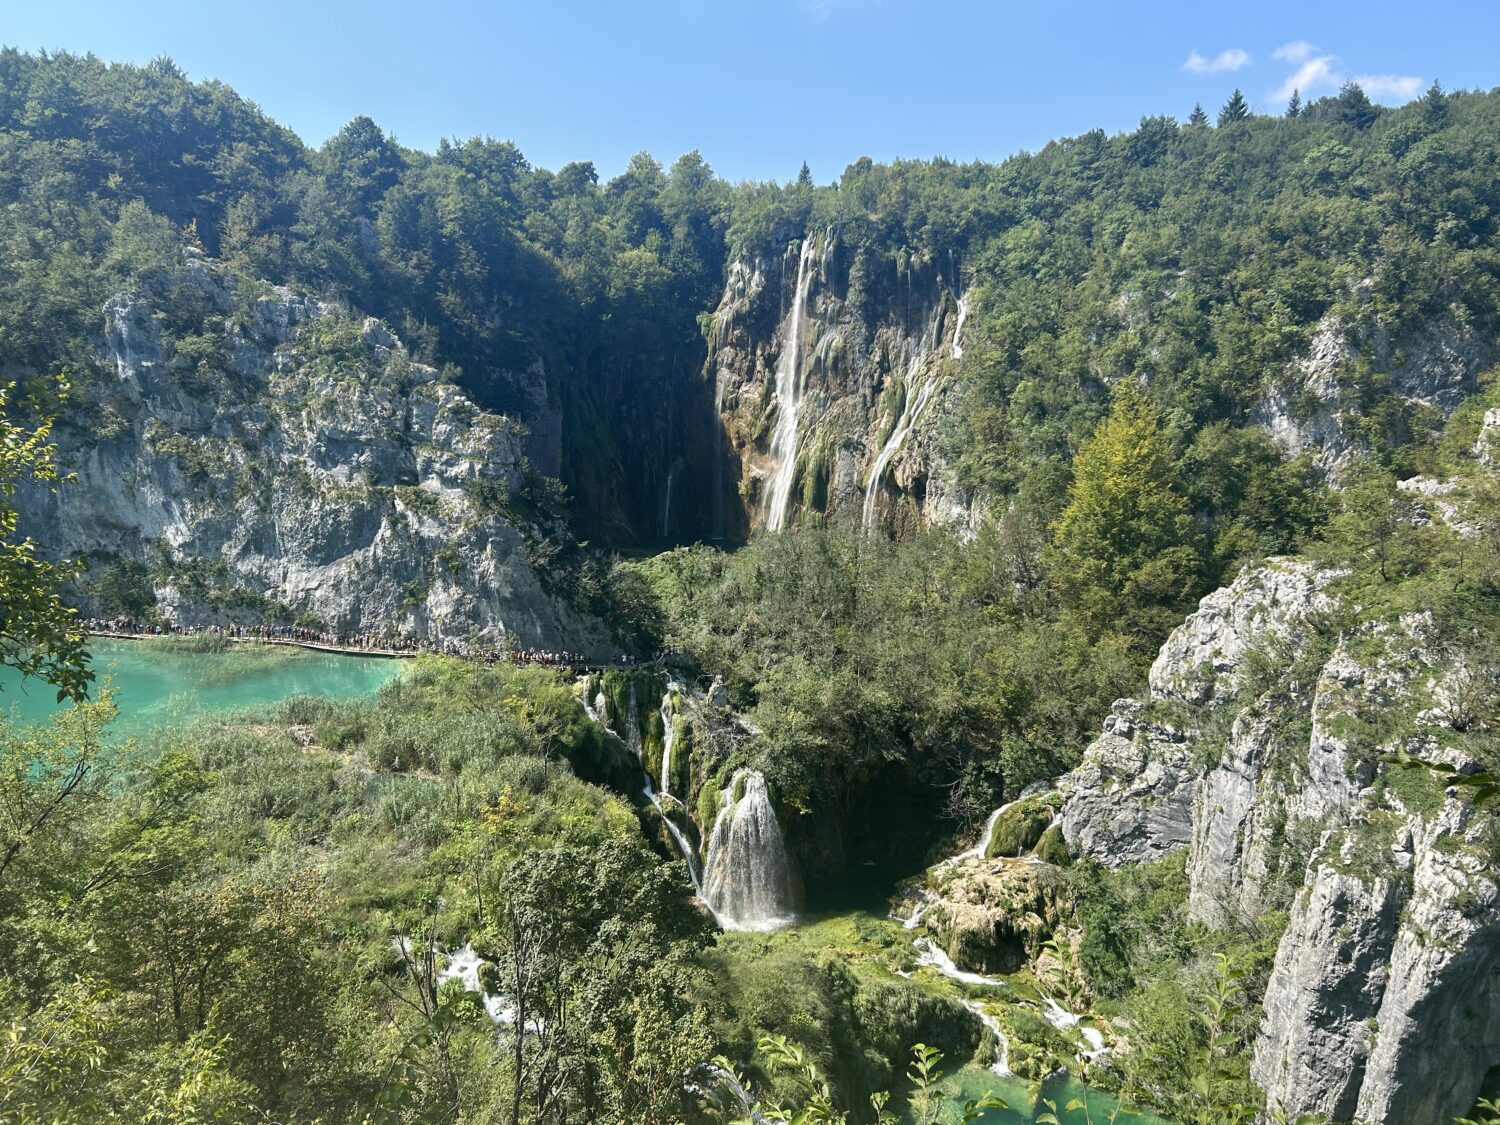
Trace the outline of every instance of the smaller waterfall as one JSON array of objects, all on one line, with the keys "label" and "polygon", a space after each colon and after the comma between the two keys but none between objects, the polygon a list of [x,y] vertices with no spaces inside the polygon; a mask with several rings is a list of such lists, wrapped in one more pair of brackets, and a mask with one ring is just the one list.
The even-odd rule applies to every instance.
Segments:
[{"label": "smaller waterfall", "polygon": [[966,292],[957,298],[957,315],[951,349],[951,355],[953,359],[961,359],[964,353],[961,343],[962,333],[969,309],[969,294]]},{"label": "smaller waterfall", "polygon": [[967,860],[984,858],[993,835],[995,826],[999,819],[1014,802],[1008,802],[995,809],[990,815],[975,845],[942,861],[941,866],[947,867],[956,865]]},{"label": "smaller waterfall", "polygon": [[786,924],[794,918],[798,895],[797,883],[763,775],[759,771],[740,769],[720,796],[720,806],[705,855],[703,897],[724,929],[771,930]]},{"label": "smaller waterfall", "polygon": [[978,986],[1001,987],[1008,983],[1002,979],[972,972],[959,968],[951,959],[944,950],[931,939],[923,937],[913,943],[919,954],[917,964],[931,966],[942,975],[961,983]]},{"label": "smaller waterfall", "polygon": [[663,748],[660,787],[660,793],[670,795],[673,750],[676,740],[676,717],[673,705],[673,697],[682,689],[677,681],[669,681],[667,690],[662,698],[660,713],[663,726]]},{"label": "smaller waterfall", "polygon": [[665,485],[665,492],[661,524],[661,536],[664,541],[670,537],[670,526],[673,484],[677,468],[674,466],[668,470]]},{"label": "smaller waterfall", "polygon": [[[702,875],[697,851],[691,839],[672,819],[664,808],[642,763],[644,776],[643,792],[652,805],[656,808],[667,828],[679,853],[687,864],[694,887],[702,895]],[[638,759],[643,758],[643,747],[637,710],[635,689],[632,684],[629,703],[630,712],[627,718],[627,736],[624,740]],[[591,706],[584,690],[579,700],[587,715],[609,733],[619,737],[606,723],[607,705],[605,694],[600,692]],[[667,721],[664,747],[664,774],[668,771],[670,747],[675,733],[671,723]]]},{"label": "smaller waterfall", "polygon": [[776,531],[786,528],[792,485],[795,477],[799,415],[806,380],[801,361],[801,328],[807,300],[813,239],[805,235],[800,250],[797,278],[789,325],[776,369],[776,419],[769,450],[776,463],[762,504],[766,529]]},{"label": "smaller waterfall", "polygon": [[994,1036],[996,1043],[996,1060],[991,1069],[998,1077],[1012,1077],[1013,1073],[1009,1064],[1009,1040],[997,1018],[986,1011],[978,1002],[963,998],[961,1002],[974,1013]]},{"label": "smaller waterfall", "polygon": [[1081,1024],[1081,1016],[1064,1008],[1054,999],[1044,994],[1039,994],[1044,1004],[1044,1017],[1057,1029],[1064,1032],[1075,1028],[1087,1046],[1077,1053],[1080,1059],[1092,1061],[1110,1053],[1102,1034],[1097,1028]]},{"label": "smaller waterfall", "polygon": [[668,830],[679,853],[687,864],[691,880],[700,897],[703,897],[702,873],[697,851],[689,837],[672,819],[663,805],[659,795],[655,792],[648,773],[645,779],[643,790],[645,796],[657,810]]},{"label": "smaller waterfall", "polygon": [[935,312],[933,321],[912,348],[904,380],[906,399],[896,424],[883,445],[867,478],[861,516],[861,527],[869,529],[876,525],[877,505],[882,483],[892,462],[908,441],[935,394],[941,381],[941,370],[936,368],[919,387],[917,381],[932,352],[935,343],[937,316]]},{"label": "smaller waterfall", "polygon": [[628,714],[626,720],[626,744],[638,759],[643,759],[643,742],[639,716],[638,701],[634,682],[631,682],[628,700]]}]

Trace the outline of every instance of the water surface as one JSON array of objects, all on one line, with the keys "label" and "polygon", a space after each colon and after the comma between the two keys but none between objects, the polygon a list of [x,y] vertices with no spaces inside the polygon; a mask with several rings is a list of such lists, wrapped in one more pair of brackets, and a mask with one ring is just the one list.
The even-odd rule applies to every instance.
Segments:
[{"label": "water surface", "polygon": [[[272,705],[295,695],[316,695],[343,699],[367,695],[398,674],[404,662],[398,659],[325,653],[288,646],[236,644],[221,652],[185,652],[150,641],[97,639],[90,644],[96,691],[107,682],[113,689],[121,712],[110,732],[117,738],[141,735],[150,729]],[[56,689],[39,679],[22,677],[9,667],[0,668],[0,706],[8,707],[15,722],[40,722],[67,705],[55,702]]]},{"label": "water surface", "polygon": [[[978,1119],[988,1125],[1030,1125],[1038,1115],[1049,1111],[1042,1098],[1056,1103],[1058,1120],[1065,1125],[1170,1125],[1162,1119],[1148,1113],[1127,1113],[1122,1111],[1112,1118],[1117,1102],[1107,1092],[1085,1088],[1074,1076],[1058,1074],[1047,1079],[1039,1085],[1015,1078],[1003,1078],[977,1066],[969,1065],[940,1082],[944,1094],[958,1101],[979,1097],[988,1091],[1005,1101],[1010,1109],[985,1111]],[[1062,1111],[1069,1102],[1086,1097],[1088,1109],[1078,1108],[1068,1114]]]}]

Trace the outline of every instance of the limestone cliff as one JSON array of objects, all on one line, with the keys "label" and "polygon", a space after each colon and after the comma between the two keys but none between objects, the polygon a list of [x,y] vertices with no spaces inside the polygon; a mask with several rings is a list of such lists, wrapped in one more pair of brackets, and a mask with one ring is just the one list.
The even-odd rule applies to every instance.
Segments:
[{"label": "limestone cliff", "polygon": [[719,494],[722,524],[730,536],[825,515],[838,522],[898,528],[936,523],[963,524],[972,519],[974,503],[956,487],[937,437],[952,414],[968,299],[955,259],[884,261],[848,248],[833,229],[785,237],[781,253],[731,263],[722,301],[710,321],[708,362],[725,439]]},{"label": "limestone cliff", "polygon": [[540,484],[521,456],[525,435],[505,417],[483,412],[435,370],[412,361],[399,340],[380,323],[286,289],[258,288],[191,254],[179,272],[110,299],[103,311],[96,369],[79,382],[56,430],[60,461],[77,479],[53,492],[30,490],[20,497],[23,527],[44,539],[50,552],[89,560],[80,588],[86,612],[159,611],[181,621],[299,619],[328,628],[573,648],[608,653],[607,631],[544,585],[545,561],[565,529],[526,498]]},{"label": "limestone cliff", "polygon": [[[1368,394],[1373,371],[1379,384],[1388,387],[1407,410],[1435,412],[1446,418],[1476,386],[1479,374],[1492,361],[1493,351],[1460,311],[1451,310],[1449,315],[1433,321],[1414,337],[1397,339],[1377,320],[1354,326],[1329,313],[1318,322],[1303,353],[1269,382],[1256,416],[1286,456],[1309,455],[1322,469],[1336,475],[1364,445],[1358,435],[1358,419],[1363,415],[1361,383]],[[1354,286],[1356,294],[1368,288],[1368,282]]]},{"label": "limestone cliff", "polygon": [[1071,848],[1110,866],[1146,861],[1186,848],[1191,914],[1214,927],[1283,910],[1288,918],[1265,994],[1252,1071],[1271,1108],[1375,1125],[1444,1121],[1468,1110],[1500,1053],[1500,897],[1493,860],[1494,816],[1445,791],[1426,771],[1383,764],[1402,750],[1466,769],[1475,766],[1460,700],[1470,670],[1427,612],[1374,609],[1341,589],[1339,572],[1304,562],[1272,561],[1210,596],[1165,643],[1150,675],[1150,700],[1118,702],[1100,737],[1065,784],[1061,823]]}]

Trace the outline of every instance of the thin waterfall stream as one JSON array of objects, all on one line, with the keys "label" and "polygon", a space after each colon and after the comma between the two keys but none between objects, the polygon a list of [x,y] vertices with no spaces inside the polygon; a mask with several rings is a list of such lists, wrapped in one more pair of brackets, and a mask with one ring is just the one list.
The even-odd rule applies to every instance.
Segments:
[{"label": "thin waterfall stream", "polygon": [[777,366],[775,387],[777,414],[769,451],[776,462],[763,503],[764,526],[773,531],[785,529],[788,518],[792,485],[796,474],[796,460],[799,436],[799,415],[805,384],[805,374],[801,360],[801,330],[807,298],[813,240],[810,236],[804,236],[799,256],[798,271],[788,331]]}]

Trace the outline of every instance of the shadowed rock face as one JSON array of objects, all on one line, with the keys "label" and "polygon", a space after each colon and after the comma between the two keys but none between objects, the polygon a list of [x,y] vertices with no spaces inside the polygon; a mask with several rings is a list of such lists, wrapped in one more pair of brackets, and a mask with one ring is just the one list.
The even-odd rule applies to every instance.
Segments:
[{"label": "shadowed rock face", "polygon": [[48,549],[60,556],[90,556],[92,580],[124,561],[138,566],[159,608],[181,621],[263,620],[275,608],[315,618],[331,629],[482,639],[610,654],[606,630],[546,590],[530,560],[543,527],[523,527],[507,515],[524,481],[520,432],[503,416],[484,413],[433,369],[411,361],[398,339],[376,320],[357,321],[315,300],[280,288],[247,304],[236,295],[234,279],[191,257],[175,282],[197,288],[217,314],[203,323],[194,356],[161,334],[154,292],[122,294],[106,303],[100,365],[114,376],[85,382],[57,432],[60,461],[78,480],[53,492],[30,488],[19,497],[24,528],[41,530]]}]

